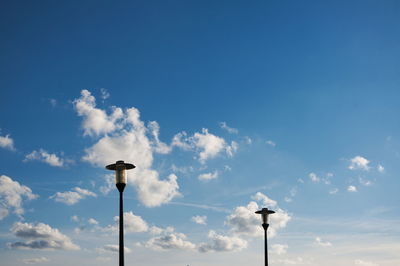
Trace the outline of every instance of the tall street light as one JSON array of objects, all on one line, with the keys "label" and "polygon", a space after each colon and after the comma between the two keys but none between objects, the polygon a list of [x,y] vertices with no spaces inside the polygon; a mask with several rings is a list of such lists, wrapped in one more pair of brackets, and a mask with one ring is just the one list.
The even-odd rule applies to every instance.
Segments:
[{"label": "tall street light", "polygon": [[264,238],[265,260],[265,266],[268,266],[268,257],[267,238],[267,230],[269,226],[269,215],[275,213],[275,211],[270,210],[267,208],[261,208],[263,209],[255,212],[257,214],[261,214],[262,218],[262,226],[264,230]]},{"label": "tall street light", "polygon": [[116,186],[118,190],[120,193],[120,198],[119,221],[119,266],[124,266],[124,239],[123,216],[123,192],[127,182],[126,170],[132,169],[136,167],[134,165],[129,163],[125,163],[125,162],[121,160],[114,163],[116,164],[111,164],[106,166],[106,169],[115,171],[116,177]]}]

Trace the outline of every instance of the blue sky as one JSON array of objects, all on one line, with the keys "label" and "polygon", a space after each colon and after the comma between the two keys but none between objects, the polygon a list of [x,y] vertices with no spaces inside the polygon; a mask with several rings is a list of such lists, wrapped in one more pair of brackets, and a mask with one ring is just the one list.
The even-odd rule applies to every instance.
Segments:
[{"label": "blue sky", "polygon": [[111,173],[104,169],[105,165],[121,159],[135,164],[137,168],[128,172],[128,185],[125,191],[126,263],[138,265],[263,265],[262,222],[253,211],[266,206],[278,212],[272,216],[270,231],[270,262],[274,265],[326,265],[399,266],[399,185],[400,135],[399,121],[400,3],[395,1],[93,1],[4,1],[0,13],[1,42],[0,77],[0,251],[4,265],[70,265],[74,263],[90,265],[112,265],[116,263],[118,196]]}]

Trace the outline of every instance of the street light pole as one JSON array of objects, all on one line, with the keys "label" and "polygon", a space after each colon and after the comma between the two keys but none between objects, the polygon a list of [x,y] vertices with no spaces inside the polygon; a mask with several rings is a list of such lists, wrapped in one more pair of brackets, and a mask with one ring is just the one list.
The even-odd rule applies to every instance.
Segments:
[{"label": "street light pole", "polygon": [[269,208],[262,208],[264,209],[254,212],[257,214],[261,214],[262,216],[262,226],[264,230],[264,246],[265,262],[265,266],[268,266],[268,253],[267,232],[269,225],[269,215],[275,213],[274,211],[270,210],[267,209]]},{"label": "street light pole", "polygon": [[123,192],[127,182],[126,171],[127,170],[135,168],[134,164],[124,163],[124,161],[118,161],[114,164],[106,165],[106,169],[110,170],[114,170],[116,174],[116,186],[120,194],[119,209],[119,266],[124,266],[124,234],[123,211]]}]

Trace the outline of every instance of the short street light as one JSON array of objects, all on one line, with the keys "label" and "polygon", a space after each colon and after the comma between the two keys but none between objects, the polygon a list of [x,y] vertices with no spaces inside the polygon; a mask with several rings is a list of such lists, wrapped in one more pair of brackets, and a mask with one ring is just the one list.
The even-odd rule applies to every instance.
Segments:
[{"label": "short street light", "polygon": [[116,186],[118,190],[120,193],[120,199],[119,232],[119,266],[124,266],[124,242],[123,219],[123,192],[127,182],[126,171],[127,170],[135,168],[136,167],[132,164],[128,163],[124,163],[124,161],[118,161],[114,164],[106,165],[106,169],[110,170],[114,170],[116,175]]},{"label": "short street light", "polygon": [[257,214],[261,214],[262,218],[262,226],[264,230],[264,234],[265,246],[264,245],[265,251],[265,266],[268,266],[268,257],[267,238],[267,230],[269,226],[269,215],[275,213],[275,211],[270,210],[267,208],[261,208],[263,209],[255,212]]}]

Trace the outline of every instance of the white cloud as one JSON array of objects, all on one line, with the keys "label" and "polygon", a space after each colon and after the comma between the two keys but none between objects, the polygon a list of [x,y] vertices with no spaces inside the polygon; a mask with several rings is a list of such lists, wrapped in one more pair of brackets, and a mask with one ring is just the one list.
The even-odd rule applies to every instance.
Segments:
[{"label": "white cloud", "polygon": [[334,188],[330,190],[329,189],[329,194],[333,194],[332,195],[337,193],[339,190],[338,188]]},{"label": "white cloud", "polygon": [[272,248],[271,252],[276,254],[278,255],[282,255],[287,253],[288,245],[284,244],[275,244],[271,246],[273,247]]},{"label": "white cloud", "polygon": [[354,265],[365,266],[378,266],[380,265],[369,261],[365,261],[358,259],[357,258],[354,262]]},{"label": "white cloud", "polygon": [[69,237],[63,234],[57,229],[53,228],[48,225],[43,223],[39,223],[36,225],[29,223],[15,222],[10,231],[16,236],[28,240],[25,242],[20,241],[8,244],[9,247],[19,249],[32,249],[55,250],[80,250],[79,246],[73,243]]},{"label": "white cloud", "polygon": [[59,167],[65,166],[63,165],[65,164],[64,160],[59,157],[55,154],[51,154],[47,152],[47,151],[43,149],[39,149],[38,151],[36,150],[32,151],[31,153],[26,155],[24,161],[31,161],[36,160],[44,162],[52,166]]},{"label": "white cloud", "polygon": [[314,173],[310,173],[309,176],[310,180],[315,183],[319,182],[320,180],[320,178]]},{"label": "white cloud", "polygon": [[352,192],[357,192],[357,187],[356,187],[352,185],[350,185],[349,187],[348,185],[347,191]]},{"label": "white cloud", "polygon": [[329,242],[327,241],[323,242],[325,241],[321,241],[323,240],[319,237],[316,237],[315,240],[315,244],[316,244],[323,247],[329,247],[333,245]]},{"label": "white cloud", "polygon": [[13,139],[8,136],[10,135],[5,135],[7,136],[0,136],[0,147],[3,148],[13,151],[15,151],[14,143]]},{"label": "white cloud", "polygon": [[159,140],[159,132],[160,128],[157,122],[155,121],[151,121],[150,123],[149,121],[148,127],[153,137],[154,141],[152,144],[153,148],[154,146],[154,151],[161,154],[167,154],[171,152],[172,148],[172,146],[168,146],[168,145],[164,143]]},{"label": "white cloud", "polygon": [[276,145],[277,144],[273,141],[271,140],[267,140],[269,141],[266,141],[266,144],[270,146],[275,147]]},{"label": "white cloud", "polygon": [[144,246],[148,248],[150,248],[154,250],[169,250],[173,249],[188,250],[194,250],[196,247],[196,245],[186,240],[187,238],[185,234],[179,233],[174,231],[172,227],[169,228],[173,230],[161,230],[162,235],[154,237],[150,239],[146,242],[142,244]]},{"label": "white cloud", "polygon": [[238,144],[235,142],[233,140],[229,146],[224,139],[208,132],[209,129],[203,128],[201,133],[197,132],[192,136],[190,137],[187,136],[186,132],[182,132],[175,135],[172,142],[172,146],[176,146],[184,150],[195,150],[198,154],[199,159],[200,163],[204,164],[208,160],[215,157],[224,151],[226,152],[228,156],[232,157],[238,148]]},{"label": "white cloud", "polygon": [[18,181],[14,181],[9,177],[1,174],[0,179],[0,220],[4,219],[9,213],[10,209],[13,209],[15,214],[21,215],[25,212],[22,206],[23,197],[29,200],[32,200],[38,197],[37,195],[33,194],[30,188],[26,186],[22,185]]},{"label": "white cloud", "polygon": [[98,221],[93,218],[89,218],[91,219],[88,219],[88,223],[93,225],[97,225],[100,223]]},{"label": "white cloud", "polygon": [[49,198],[54,198],[55,202],[60,202],[69,205],[73,205],[77,203],[88,196],[92,197],[96,197],[98,196],[94,193],[88,190],[77,187],[76,186],[73,190],[75,191],[58,192]]},{"label": "white cloud", "polygon": [[103,176],[104,181],[104,185],[102,185],[99,189],[102,194],[107,195],[112,189],[116,189],[115,180],[115,174],[113,173],[111,174],[107,174]]},{"label": "white cloud", "polygon": [[32,258],[26,259],[22,259],[22,262],[26,264],[34,264],[46,262],[49,262],[49,259],[45,257],[39,257],[37,258]]},{"label": "white cloud", "polygon": [[[162,145],[158,138],[158,125],[154,122],[150,123],[150,128],[146,128],[144,124],[140,119],[140,112],[135,108],[130,108],[124,111],[122,109],[114,107],[114,112],[110,117],[106,115],[105,111],[95,108],[95,99],[88,91],[84,90],[81,97],[74,101],[75,107],[79,115],[83,117],[83,126],[86,135],[95,136],[100,136],[100,139],[92,146],[86,149],[83,160],[95,165],[101,167],[122,159],[128,162],[133,163],[137,166],[134,170],[129,171],[128,177],[132,182],[137,192],[139,200],[146,206],[151,207],[158,206],[169,201],[173,198],[180,195],[176,175],[171,174],[164,180],[160,180],[158,172],[151,169],[153,161],[153,151],[164,152],[166,147]],[[111,182],[107,182],[106,186],[99,188],[103,193],[107,193],[111,188]],[[151,141],[147,135],[150,130],[153,137],[157,136],[156,141]]]},{"label": "white cloud", "polygon": [[196,132],[193,137],[194,142],[195,146],[201,150],[199,154],[199,159],[201,163],[203,163],[207,160],[216,156],[226,147],[226,143],[224,139],[214,135],[208,132],[208,129],[203,128],[201,133]]},{"label": "white cloud", "polygon": [[[240,206],[236,207],[232,214],[228,216],[225,223],[231,227],[231,231],[236,234],[240,235],[257,236],[263,236],[263,230],[261,224],[261,219],[260,215],[254,213],[262,208],[254,201],[252,201],[246,206]],[[274,237],[279,229],[285,228],[291,217],[288,213],[281,209],[277,207],[275,208],[276,213],[270,215],[269,237]],[[257,194],[252,197],[265,204],[267,199],[270,199],[264,195],[266,198],[262,197],[263,193]],[[274,205],[275,201],[271,200],[270,204]]]},{"label": "white cloud", "polygon": [[204,181],[208,181],[214,179],[216,179],[218,176],[218,171],[216,170],[213,172],[200,174],[198,177],[199,180]]},{"label": "white cloud", "polygon": [[[105,252],[109,252],[118,253],[119,251],[119,245],[118,245],[108,244],[110,245],[105,245],[101,248],[97,249],[97,251],[101,253]],[[126,253],[130,253],[131,251],[131,249],[125,246],[124,247],[124,252]]]},{"label": "white cloud", "polygon": [[122,118],[122,109],[114,107],[112,111],[111,115],[107,115],[107,113],[103,110],[96,108],[95,97],[87,90],[81,90],[81,97],[75,100],[73,103],[78,115],[84,117],[83,121],[82,126],[84,130],[84,134],[89,136],[98,135],[105,133],[110,133],[121,127],[116,122]]},{"label": "white cloud", "polygon": [[378,172],[383,173],[385,172],[385,168],[381,165],[379,164],[377,167]]},{"label": "white cloud", "polygon": [[221,128],[227,131],[228,133],[233,134],[238,134],[238,130],[236,128],[232,128],[228,126],[226,122],[220,122],[219,124]]},{"label": "white cloud", "polygon": [[193,221],[195,223],[203,225],[206,225],[207,221],[207,216],[193,216],[192,218],[191,216],[191,221]]},{"label": "white cloud", "polygon": [[273,208],[277,206],[277,202],[276,201],[271,199],[267,196],[264,194],[260,192],[258,192],[250,198],[257,201],[262,202],[263,206],[271,208]]},{"label": "white cloud", "polygon": [[[134,215],[133,212],[129,211],[131,212],[124,212],[124,229],[126,233],[131,233],[144,232],[148,231],[149,228],[147,223],[143,220],[141,216]],[[119,216],[114,216],[115,225],[111,226],[107,226],[108,230],[117,231],[119,230]]]},{"label": "white cloud", "polygon": [[201,243],[198,248],[200,252],[208,252],[213,251],[220,252],[239,251],[247,247],[247,241],[238,237],[234,236],[226,236],[217,234],[216,232],[211,230],[208,235],[211,241],[210,243]]},{"label": "white cloud", "polygon": [[238,148],[238,143],[234,141],[233,142],[232,140],[231,145],[227,145],[226,148],[226,152],[229,157],[233,157],[236,152],[237,152]]},{"label": "white cloud", "polygon": [[348,168],[351,170],[361,170],[368,171],[370,168],[371,167],[367,165],[371,162],[365,158],[361,156],[355,156],[354,158],[350,159],[350,164]]}]

